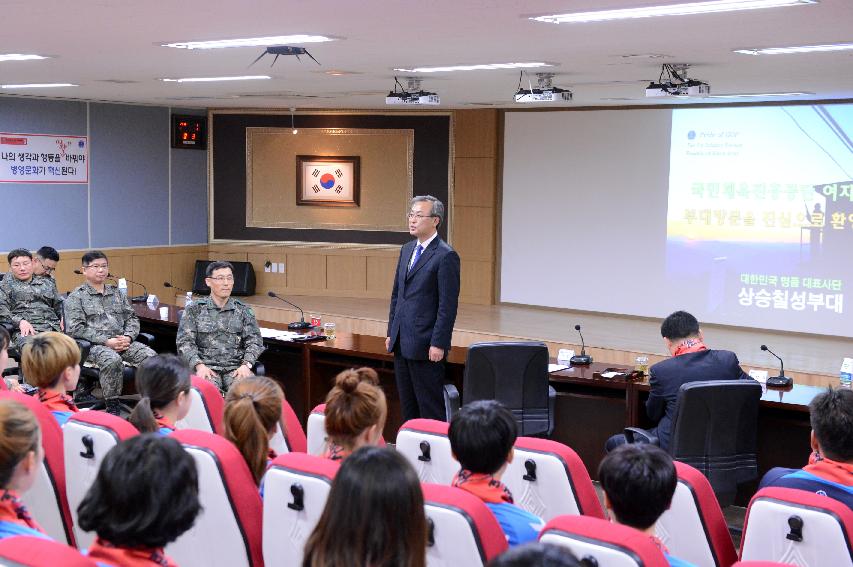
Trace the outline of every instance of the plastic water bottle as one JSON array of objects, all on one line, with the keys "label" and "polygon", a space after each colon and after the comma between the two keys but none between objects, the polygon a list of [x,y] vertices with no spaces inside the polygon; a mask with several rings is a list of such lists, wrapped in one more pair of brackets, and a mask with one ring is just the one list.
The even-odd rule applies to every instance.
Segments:
[{"label": "plastic water bottle", "polygon": [[118,289],[123,298],[126,298],[128,293],[128,289],[127,282],[125,278],[120,278],[118,281]]},{"label": "plastic water bottle", "polygon": [[844,358],[839,375],[841,386],[845,387],[850,388],[853,381],[853,358]]},{"label": "plastic water bottle", "polygon": [[189,307],[193,302],[192,292],[188,291],[189,292],[186,292],[185,306],[184,307],[185,309]]}]

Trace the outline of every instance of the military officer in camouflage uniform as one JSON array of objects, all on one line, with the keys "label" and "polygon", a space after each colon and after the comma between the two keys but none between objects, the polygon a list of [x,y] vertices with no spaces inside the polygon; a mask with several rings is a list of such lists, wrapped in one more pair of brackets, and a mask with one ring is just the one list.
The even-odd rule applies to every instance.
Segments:
[{"label": "military officer in camouflage uniform", "polygon": [[0,322],[11,323],[14,327],[12,339],[19,350],[29,338],[42,331],[61,331],[62,300],[52,279],[32,274],[34,267],[32,255],[27,249],[16,249],[9,252],[7,258],[11,269],[0,282]]},{"label": "military officer in camouflage uniform", "polygon": [[232,264],[228,262],[212,262],[207,266],[205,283],[212,289],[210,296],[193,302],[184,312],[177,335],[177,350],[197,375],[216,384],[222,392],[226,392],[233,382],[253,375],[252,367],[264,349],[261,333],[253,311],[240,301],[231,297],[234,281]]},{"label": "military officer in camouflage uniform", "polygon": [[[106,403],[108,412],[118,415],[120,408],[118,397],[121,393],[123,384],[123,363],[136,367],[146,359],[156,354],[151,348],[134,340],[138,336],[140,328],[139,321],[128,299],[116,287],[104,283],[108,275],[108,260],[103,252],[95,250],[87,253],[82,257],[82,267],[86,282],[73,291],[65,301],[66,328],[71,336],[92,342],[88,361],[100,369],[100,383]],[[92,394],[78,388],[77,399],[81,401]]]}]

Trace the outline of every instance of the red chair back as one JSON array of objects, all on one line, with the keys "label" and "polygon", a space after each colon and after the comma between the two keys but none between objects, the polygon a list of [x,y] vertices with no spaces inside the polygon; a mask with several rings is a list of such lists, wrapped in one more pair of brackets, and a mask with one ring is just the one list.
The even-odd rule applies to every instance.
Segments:
[{"label": "red chair back", "polygon": [[13,562],[17,565],[29,567],[59,566],[66,567],[97,567],[96,562],[81,554],[78,550],[59,542],[32,536],[18,536],[0,540],[0,558]]}]

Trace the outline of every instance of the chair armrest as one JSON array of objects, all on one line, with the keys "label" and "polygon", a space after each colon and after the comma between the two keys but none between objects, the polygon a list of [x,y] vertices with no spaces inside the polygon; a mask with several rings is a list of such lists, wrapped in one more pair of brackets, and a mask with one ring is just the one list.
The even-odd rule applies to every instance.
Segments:
[{"label": "chair armrest", "polygon": [[148,346],[153,348],[155,341],[154,335],[148,333],[140,332],[138,335],[136,340]]},{"label": "chair armrest", "polygon": [[446,421],[449,423],[453,417],[460,410],[460,395],[457,388],[452,384],[445,384],[444,386],[443,393],[445,405],[446,417]]},{"label": "chair armrest", "polygon": [[80,349],[81,355],[80,361],[81,367],[88,358],[92,344],[89,341],[81,339],[74,339]]},{"label": "chair armrest", "polygon": [[652,435],[646,430],[639,428],[629,427],[624,429],[624,434],[628,443],[645,443],[659,446],[659,440],[656,436]]},{"label": "chair armrest", "polygon": [[256,361],[252,367],[252,369],[253,373],[257,376],[265,376],[265,368],[264,364],[258,361]]}]

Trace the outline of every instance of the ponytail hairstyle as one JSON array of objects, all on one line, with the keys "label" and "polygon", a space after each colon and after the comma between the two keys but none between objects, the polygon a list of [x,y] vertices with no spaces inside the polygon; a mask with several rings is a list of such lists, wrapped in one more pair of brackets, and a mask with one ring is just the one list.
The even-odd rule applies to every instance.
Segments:
[{"label": "ponytail hairstyle", "polygon": [[283,392],[279,385],[269,378],[262,376],[254,376],[234,382],[226,395],[223,419],[224,429],[224,437],[233,443],[243,456],[257,485],[265,472],[269,451],[269,435],[281,421]]},{"label": "ponytail hairstyle", "polygon": [[325,426],[328,437],[332,442],[349,451],[354,449],[355,439],[366,429],[374,425],[381,431],[384,427],[387,411],[387,402],[383,391],[379,385],[378,375],[374,369],[366,367],[356,369],[348,369],[338,374],[335,379],[335,385],[326,396]]},{"label": "ponytail hairstyle", "polygon": [[39,424],[30,410],[20,403],[11,399],[0,399],[0,488],[7,488],[17,466],[27,455],[31,451],[37,452],[41,439]]},{"label": "ponytail hairstyle", "polygon": [[141,432],[157,432],[159,428],[154,415],[154,410],[161,410],[177,399],[178,395],[183,392],[188,394],[191,387],[191,376],[189,368],[185,362],[174,354],[155,355],[147,359],[137,368],[135,380],[137,391],[142,397],[127,419]]}]

